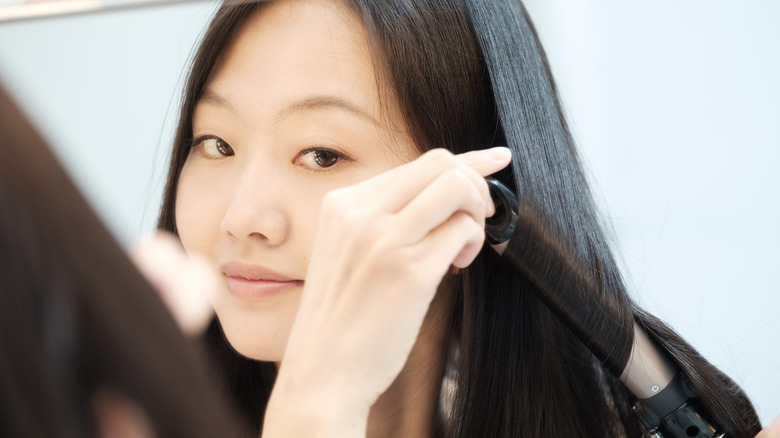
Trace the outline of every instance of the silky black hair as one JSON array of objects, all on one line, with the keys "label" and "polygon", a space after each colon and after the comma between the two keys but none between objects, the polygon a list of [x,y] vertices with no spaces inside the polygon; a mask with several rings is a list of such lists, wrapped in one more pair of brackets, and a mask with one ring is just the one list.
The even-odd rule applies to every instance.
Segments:
[{"label": "silky black hair", "polygon": [[242,437],[243,428],[210,376],[203,351],[185,337],[162,302],[97,217],[48,148],[46,143],[4,90],[0,87],[0,274],[0,353],[0,437],[95,437],[95,420],[91,406],[95,393],[106,388],[134,402],[146,413],[158,437]]},{"label": "silky black hair", "polygon": [[[420,151],[442,147],[456,153],[506,144],[513,152],[512,166],[495,176],[514,191],[527,211],[528,226],[519,227],[504,258],[487,247],[459,277],[458,295],[449,324],[449,343],[441,348],[455,379],[455,396],[449,414],[438,419],[433,435],[452,437],[561,437],[648,436],[631,410],[633,398],[615,376],[631,351],[633,321],[637,321],[670,355],[711,412],[719,418],[725,431],[735,437],[753,437],[761,427],[757,415],[743,391],[664,324],[637,307],[630,299],[604,233],[571,134],[565,120],[548,62],[527,12],[518,0],[342,0],[365,24],[380,79],[388,82],[401,108],[407,127]],[[222,5],[209,26],[193,62],[184,96],[159,223],[160,228],[176,232],[174,209],[178,179],[187,156],[194,108],[219,58],[260,3]],[[246,419],[259,430],[276,371],[271,364],[245,359],[230,349],[216,321],[207,336]],[[538,296],[539,278],[566,279],[571,267],[583,273],[575,283],[593,311],[587,325],[592,342],[586,347]],[[534,267],[535,277],[518,271],[509,261],[512,257]],[[587,347],[600,348],[604,360],[598,360]]]}]

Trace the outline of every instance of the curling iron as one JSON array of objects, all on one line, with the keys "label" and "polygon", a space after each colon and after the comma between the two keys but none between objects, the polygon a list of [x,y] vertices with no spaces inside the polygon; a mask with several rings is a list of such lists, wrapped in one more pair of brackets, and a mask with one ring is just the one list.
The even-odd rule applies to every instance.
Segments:
[{"label": "curling iron", "polygon": [[[578,299],[576,294],[565,294],[566,291],[557,291],[543,284],[537,284],[540,298],[570,329],[591,352],[615,373],[636,398],[633,409],[650,434],[656,437],[673,438],[699,437],[706,438],[728,438],[718,427],[670,359],[635,322],[633,328],[633,345],[626,364],[617,364],[603,345],[586,335],[588,329],[582,325],[590,323],[581,314],[557,305],[561,297],[543,296],[564,292],[567,299]],[[486,240],[497,253],[507,257],[517,269],[538,283],[539,279],[531,267],[524,265],[521,260],[505,252],[518,225],[522,221],[516,195],[495,178],[486,178],[495,207],[495,214],[486,220]],[[575,303],[574,308],[587,309],[585,304]]]}]

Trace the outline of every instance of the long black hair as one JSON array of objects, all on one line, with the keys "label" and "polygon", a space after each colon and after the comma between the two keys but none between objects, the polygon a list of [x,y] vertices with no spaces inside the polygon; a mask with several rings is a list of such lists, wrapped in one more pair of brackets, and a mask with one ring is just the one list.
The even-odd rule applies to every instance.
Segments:
[{"label": "long black hair", "polygon": [[0,352],[0,437],[91,437],[97,432],[91,406],[94,395],[103,388],[122,395],[138,405],[147,414],[156,435],[170,437],[237,437],[243,433],[239,421],[212,380],[203,351],[185,337],[162,302],[96,216],[30,122],[0,86],[0,276]]},{"label": "long black hair", "polygon": [[[732,436],[754,436],[761,425],[751,404],[735,384],[706,361],[668,327],[632,304],[606,239],[565,118],[545,55],[525,8],[516,0],[341,0],[362,18],[381,80],[387,80],[399,102],[408,128],[419,149],[446,148],[454,153],[506,144],[513,152],[513,165],[497,175],[530,209],[539,234],[552,238],[554,250],[593,275],[593,307],[609,317],[592,320],[593,326],[612,330],[615,341],[602,364],[560,321],[534,293],[535,284],[487,247],[470,267],[461,272],[458,298],[451,316],[449,343],[441,347],[455,380],[455,396],[448,416],[437,423],[437,436],[477,437],[647,436],[631,410],[631,396],[613,374],[629,355],[635,318],[670,353],[703,401]],[[192,113],[218,58],[260,3],[224,4],[209,26],[193,62],[185,92],[159,224],[161,228],[176,232],[174,212],[177,182],[187,154],[187,140],[192,137]],[[215,322],[208,337],[225,368],[226,377],[248,420],[260,428],[275,372],[270,364],[248,360],[231,351]],[[560,265],[535,265],[553,278]],[[507,249],[520,257],[535,258],[515,245]]]}]

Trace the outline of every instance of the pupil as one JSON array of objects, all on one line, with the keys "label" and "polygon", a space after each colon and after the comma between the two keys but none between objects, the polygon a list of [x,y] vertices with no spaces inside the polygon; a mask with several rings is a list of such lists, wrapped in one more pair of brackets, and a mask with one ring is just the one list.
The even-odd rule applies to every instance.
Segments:
[{"label": "pupil", "polygon": [[218,140],[217,139],[216,144],[217,149],[222,155],[226,155],[228,154],[226,150],[225,145],[222,141]]},{"label": "pupil", "polygon": [[329,167],[335,164],[338,158],[336,154],[330,151],[317,151],[315,154],[315,161],[319,166],[324,167]]}]

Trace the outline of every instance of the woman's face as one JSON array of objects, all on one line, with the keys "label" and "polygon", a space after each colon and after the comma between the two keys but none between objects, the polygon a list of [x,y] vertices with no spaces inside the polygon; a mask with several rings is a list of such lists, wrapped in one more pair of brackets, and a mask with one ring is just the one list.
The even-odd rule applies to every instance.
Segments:
[{"label": "woman's face", "polygon": [[382,88],[382,101],[365,29],[357,16],[334,1],[296,0],[267,3],[246,23],[213,72],[193,115],[193,145],[180,176],[176,205],[176,224],[185,249],[207,255],[222,271],[221,291],[213,306],[230,343],[239,353],[252,358],[273,361],[281,360],[306,279],[307,269],[322,197],[332,189],[354,184],[419,156],[406,131],[397,103],[386,88]]}]

